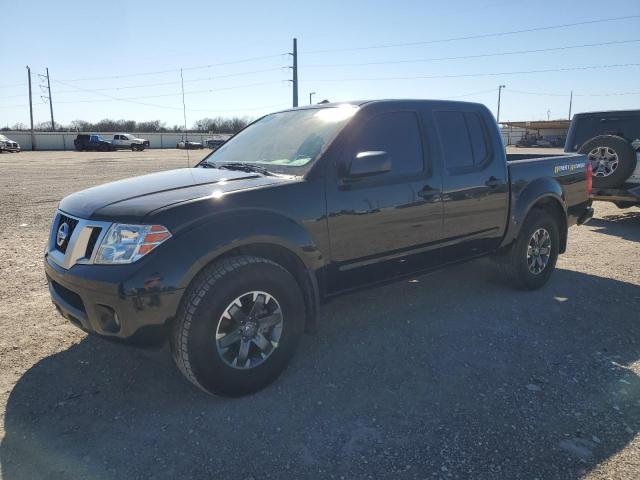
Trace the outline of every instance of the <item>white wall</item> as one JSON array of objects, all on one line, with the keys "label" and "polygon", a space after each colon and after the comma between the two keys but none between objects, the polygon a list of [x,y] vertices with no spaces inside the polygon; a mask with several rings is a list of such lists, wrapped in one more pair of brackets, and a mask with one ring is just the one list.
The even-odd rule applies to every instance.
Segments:
[{"label": "white wall", "polygon": [[[73,142],[78,133],[68,132],[34,132],[35,146],[37,150],[73,150],[75,146]],[[183,139],[185,134],[172,132],[168,133],[134,133],[136,137],[147,139],[150,141],[150,148],[175,148],[177,143]],[[31,150],[31,137],[30,132],[24,132],[2,131],[1,133],[13,140],[18,142],[23,150]],[[210,134],[188,133],[186,136],[189,141],[202,142],[210,138],[219,138],[226,139],[231,135],[215,134]],[[113,133],[86,132],[89,133],[98,133],[106,139],[113,139]]]},{"label": "white wall", "polygon": [[515,127],[501,126],[501,131],[503,142],[505,146],[511,145],[515,145],[524,135],[526,131],[524,128]]}]

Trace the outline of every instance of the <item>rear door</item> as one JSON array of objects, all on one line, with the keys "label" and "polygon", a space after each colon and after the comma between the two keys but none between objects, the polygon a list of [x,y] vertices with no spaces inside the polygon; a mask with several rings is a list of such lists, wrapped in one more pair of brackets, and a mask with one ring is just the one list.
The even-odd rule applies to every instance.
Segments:
[{"label": "rear door", "polygon": [[[327,193],[328,223],[330,235],[332,260],[337,271],[330,289],[340,291],[342,286],[373,282],[381,264],[401,261],[399,259],[441,239],[442,208],[440,199],[441,183],[439,172],[432,169],[427,155],[418,112],[410,109],[400,109],[371,114],[368,118],[362,118],[344,135],[346,139],[344,147],[339,150],[334,172],[328,176]],[[360,152],[381,151],[387,152],[391,162],[391,171],[374,176],[357,179],[349,179],[341,176],[342,166]]]},{"label": "rear door", "polygon": [[114,137],[113,142],[116,147],[120,147],[127,146],[127,138],[123,135],[114,135]]},{"label": "rear door", "polygon": [[487,110],[479,106],[464,104],[454,104],[443,109],[434,111],[434,117],[437,128],[443,163],[443,235],[445,243],[458,247],[455,255],[470,256],[488,252],[498,246],[506,228],[508,211],[508,175],[502,143],[495,136],[495,121]]}]

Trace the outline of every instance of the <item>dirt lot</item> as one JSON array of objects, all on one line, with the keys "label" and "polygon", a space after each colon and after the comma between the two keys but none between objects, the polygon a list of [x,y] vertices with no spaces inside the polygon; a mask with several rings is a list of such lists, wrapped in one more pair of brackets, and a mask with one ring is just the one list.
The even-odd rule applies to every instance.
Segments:
[{"label": "dirt lot", "polygon": [[[207,397],[181,378],[165,350],[149,351],[129,348],[86,336],[58,315],[49,299],[40,259],[57,201],[71,192],[111,180],[186,165],[185,152],[155,151],[138,153],[27,152],[0,156],[0,406],[2,418],[0,454],[1,475],[3,479],[62,478],[453,478],[495,479],[640,478],[640,209],[619,210],[610,204],[596,203],[596,216],[590,225],[571,229],[567,255],[562,256],[550,284],[538,292],[516,292],[500,282],[484,260],[338,299],[323,308],[319,334],[306,336],[291,366],[274,385],[252,396],[234,400]],[[190,152],[192,163],[204,152]]]}]

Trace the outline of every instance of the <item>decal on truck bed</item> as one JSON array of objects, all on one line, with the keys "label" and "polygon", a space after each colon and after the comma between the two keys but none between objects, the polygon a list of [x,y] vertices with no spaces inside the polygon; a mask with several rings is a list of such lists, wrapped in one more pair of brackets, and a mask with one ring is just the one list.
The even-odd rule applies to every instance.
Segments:
[{"label": "decal on truck bed", "polygon": [[586,162],[582,162],[580,163],[574,163],[570,164],[558,165],[554,167],[554,174],[565,173],[565,172],[570,173],[577,172],[575,171],[580,171],[586,168]]}]

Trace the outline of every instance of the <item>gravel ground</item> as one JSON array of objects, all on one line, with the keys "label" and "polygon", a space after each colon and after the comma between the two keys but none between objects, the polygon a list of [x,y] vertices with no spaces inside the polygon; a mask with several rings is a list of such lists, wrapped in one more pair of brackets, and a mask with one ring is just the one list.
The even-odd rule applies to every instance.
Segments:
[{"label": "gravel ground", "polygon": [[[415,478],[640,479],[640,209],[618,210],[614,205],[595,203],[596,216],[589,226],[571,228],[568,248],[548,286],[536,292],[517,292],[500,282],[486,259],[337,299],[323,308],[319,333],[305,336],[297,357],[276,383],[253,396],[232,400],[208,397],[191,386],[174,368],[166,350],[138,350],[89,337],[59,317],[49,299],[40,259],[57,201],[73,191],[120,178],[186,165],[184,151],[154,151],[148,152],[81,153],[67,152],[28,152],[0,156],[0,334],[0,463],[2,479],[65,478]],[[190,152],[192,165],[205,152]]]}]

